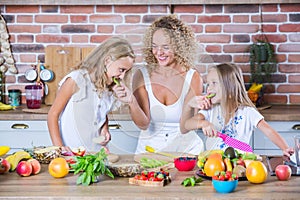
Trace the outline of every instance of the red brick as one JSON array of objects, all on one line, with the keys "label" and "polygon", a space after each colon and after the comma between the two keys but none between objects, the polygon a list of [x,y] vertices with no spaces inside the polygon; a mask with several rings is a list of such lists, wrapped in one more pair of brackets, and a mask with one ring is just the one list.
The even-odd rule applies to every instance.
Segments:
[{"label": "red brick", "polygon": [[274,33],[272,32],[277,32],[277,25],[266,24],[265,23],[262,27],[264,33],[268,33],[269,32]]},{"label": "red brick", "polygon": [[245,5],[239,4],[237,5],[229,4],[228,5],[224,5],[224,13],[256,13],[260,10],[259,9],[258,5],[251,5],[243,4]]},{"label": "red brick", "polygon": [[220,25],[206,25],[205,28],[205,32],[208,33],[220,33],[222,30],[222,26]]},{"label": "red brick", "polygon": [[244,34],[240,35],[234,35],[232,39],[234,43],[246,43],[250,42],[250,38],[248,34]]},{"label": "red brick", "polygon": [[283,12],[300,12],[300,4],[280,4],[280,11]]},{"label": "red brick", "polygon": [[289,55],[288,56],[288,62],[293,62],[291,63],[295,62],[300,63],[300,55],[298,54],[291,54]]},{"label": "red brick", "polygon": [[113,33],[114,29],[114,26],[112,25],[101,25],[97,26],[97,32],[100,33]]},{"label": "red brick", "polygon": [[193,24],[192,26],[191,24],[192,29],[195,34],[200,33],[204,32],[203,31],[203,26],[201,25],[197,25]]},{"label": "red brick", "polygon": [[282,84],[278,86],[277,91],[280,93],[300,93],[300,84],[292,84],[286,85]]},{"label": "red brick", "polygon": [[41,31],[41,26],[39,25],[7,25],[8,31],[11,33],[40,33]]},{"label": "red brick", "polygon": [[37,60],[35,55],[33,54],[28,54],[30,55],[26,54],[20,54],[20,62],[22,62],[35,63]]},{"label": "red brick", "polygon": [[117,25],[115,28],[115,32],[119,34],[144,34],[144,32],[148,26],[138,25]]},{"label": "red brick", "polygon": [[[286,22],[287,20],[287,15],[285,14],[263,14],[262,21],[264,24],[269,23],[273,23]],[[261,22],[261,18],[260,15],[254,15],[256,16],[252,16],[251,19],[252,22],[256,22],[260,23]]]},{"label": "red brick", "polygon": [[96,12],[99,13],[111,13],[112,11],[112,6],[110,5],[97,5],[96,8]]},{"label": "red brick", "polygon": [[282,32],[300,32],[300,28],[299,24],[281,24],[283,25],[279,25],[279,31]]},{"label": "red brick", "polygon": [[272,35],[270,34],[265,36],[267,37],[267,38],[270,43],[282,43],[287,42],[287,36],[284,34],[278,34],[274,35],[276,34]]},{"label": "red brick", "polygon": [[45,13],[58,13],[58,10],[59,6],[55,5],[42,5],[41,7],[41,11]]},{"label": "red brick", "polygon": [[288,78],[288,82],[291,83],[300,83],[300,75],[289,75]]},{"label": "red brick", "polygon": [[67,6],[63,5],[61,6],[60,7],[60,12],[63,13],[68,13],[72,14],[77,13],[88,13],[86,14],[94,13],[94,6],[90,5],[92,6],[88,5],[84,6],[85,5],[75,6],[69,5]]},{"label": "red brick", "polygon": [[226,53],[245,53],[249,47],[248,45],[224,45],[223,47],[223,51]]},{"label": "red brick", "polygon": [[221,5],[205,5],[205,13],[222,13],[223,11],[223,6]]},{"label": "red brick", "polygon": [[280,44],[278,47],[277,51],[280,52],[287,52],[285,53],[290,52],[300,52],[300,44],[293,44],[289,43],[291,44]]},{"label": "red brick", "polygon": [[111,35],[93,35],[92,37],[91,35],[90,42],[93,43],[101,43],[105,40],[111,37]]},{"label": "red brick", "polygon": [[7,5],[6,6],[6,13],[19,13],[17,14],[22,13],[39,13],[39,6],[37,5],[31,5],[21,6],[17,6],[11,5],[13,6]]},{"label": "red brick", "polygon": [[295,64],[296,65],[290,64],[280,64],[278,67],[278,71],[282,73],[300,73],[300,69],[299,65]]},{"label": "red brick", "polygon": [[219,35],[201,35],[197,37],[197,40],[201,43],[228,43],[230,40],[230,36],[228,35],[223,35],[217,34]]},{"label": "red brick", "polygon": [[72,35],[71,38],[71,42],[74,43],[89,43],[89,36],[85,35]]},{"label": "red brick", "polygon": [[248,23],[249,21],[249,15],[236,15],[238,16],[233,16],[233,22],[236,23]]},{"label": "red brick", "polygon": [[141,18],[140,15],[128,15],[126,16],[125,17],[125,23],[140,23],[141,22]]},{"label": "red brick", "polygon": [[209,53],[221,53],[222,49],[222,46],[220,45],[207,45],[206,47],[206,51]]},{"label": "red brick", "polygon": [[263,13],[268,12],[278,12],[277,4],[265,4],[263,5],[262,6],[262,11]]},{"label": "red brick", "polygon": [[273,104],[286,104],[287,102],[287,96],[285,95],[277,95],[273,94],[271,95],[265,94],[264,96],[264,100],[266,103]]},{"label": "red brick", "polygon": [[290,103],[293,104],[300,104],[300,95],[289,95]]},{"label": "red brick", "polygon": [[196,16],[194,15],[180,15],[180,19],[185,23],[189,25],[189,23],[196,23]]},{"label": "red brick", "polygon": [[249,56],[241,55],[234,55],[233,58],[233,62],[236,63],[248,63],[249,61]]},{"label": "red brick", "polygon": [[227,24],[223,26],[223,32],[228,33],[253,33],[257,32],[258,28],[258,26],[256,25],[243,25],[229,24],[231,25]]},{"label": "red brick", "polygon": [[23,35],[17,35],[17,39],[19,43],[30,43],[34,41],[34,39],[33,35],[27,35],[21,34]]},{"label": "red brick", "polygon": [[70,15],[70,19],[71,23],[84,23],[88,22],[88,16],[80,15],[76,15],[74,16],[73,14],[71,17]]},{"label": "red brick", "polygon": [[292,42],[300,42],[300,34],[298,33],[299,34],[295,33],[296,34],[291,33],[290,35],[289,33],[289,40]]},{"label": "red brick", "polygon": [[62,32],[65,33],[94,33],[95,31],[95,26],[93,25],[63,25],[61,28]]},{"label": "red brick", "polygon": [[203,6],[201,5],[175,5],[174,8],[174,13],[203,13]]},{"label": "red brick", "polygon": [[276,60],[278,63],[282,62],[286,62],[287,61],[287,57],[286,54],[282,54],[276,53],[275,58],[276,56]]},{"label": "red brick", "polygon": [[117,13],[147,13],[148,10],[148,6],[142,5],[115,5],[114,8],[114,12]]},{"label": "red brick", "polygon": [[121,15],[103,15],[97,14],[95,15],[91,15],[90,18],[90,22],[95,23],[122,23],[123,19]]},{"label": "red brick", "polygon": [[150,12],[151,13],[167,13],[168,11],[168,6],[158,5],[154,5],[156,6],[149,6]]},{"label": "red brick", "polygon": [[36,36],[36,42],[41,43],[69,43],[70,41],[70,36],[66,35],[43,35],[41,34]]},{"label": "red brick", "polygon": [[68,16],[66,15],[36,15],[35,18],[35,22],[40,23],[67,23],[68,21]]},{"label": "red brick", "polygon": [[218,15],[216,16],[198,16],[197,22],[200,23],[230,23],[230,16],[226,15]]},{"label": "red brick", "polygon": [[33,15],[18,15],[17,18],[17,23],[32,23],[33,21]]}]

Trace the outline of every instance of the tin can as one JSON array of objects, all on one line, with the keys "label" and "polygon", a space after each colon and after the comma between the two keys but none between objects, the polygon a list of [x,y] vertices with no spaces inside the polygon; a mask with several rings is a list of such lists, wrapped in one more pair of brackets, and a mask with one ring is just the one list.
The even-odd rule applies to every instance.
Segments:
[{"label": "tin can", "polygon": [[10,89],[12,90],[8,90],[9,104],[13,106],[20,106],[21,102],[21,91],[17,89]]}]

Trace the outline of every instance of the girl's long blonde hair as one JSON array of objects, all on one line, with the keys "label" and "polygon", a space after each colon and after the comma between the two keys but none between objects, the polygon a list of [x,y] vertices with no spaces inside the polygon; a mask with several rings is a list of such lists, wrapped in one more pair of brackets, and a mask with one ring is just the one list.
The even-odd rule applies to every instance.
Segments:
[{"label": "girl's long blonde hair", "polygon": [[244,106],[248,106],[255,107],[255,106],[252,102],[248,96],[245,86],[243,78],[241,69],[237,66],[234,64],[228,63],[224,63],[212,67],[212,69],[216,69],[219,78],[222,91],[221,106],[222,111],[224,115],[226,125],[229,121],[234,115],[237,109]]},{"label": "girl's long blonde hair", "polygon": [[123,57],[128,57],[135,58],[134,52],[131,46],[127,40],[120,37],[115,36],[106,40],[100,45],[95,48],[92,52],[88,54],[88,56],[77,65],[76,64],[75,69],[86,69],[90,76],[90,78],[96,89],[99,95],[105,90],[107,86],[106,84],[107,80],[106,71],[105,61],[109,56],[113,62]]},{"label": "girl's long blonde hair", "polygon": [[160,29],[164,30],[165,33],[169,36],[171,45],[173,50],[174,50],[175,58],[178,64],[183,66],[187,71],[192,67],[194,67],[194,62],[197,48],[197,44],[194,33],[190,27],[186,25],[174,15],[168,15],[159,18],[155,20],[147,30],[144,37],[144,46],[143,53],[145,61],[148,66],[148,70],[151,72],[157,65],[157,61],[152,52],[152,46],[153,36],[154,32]]}]

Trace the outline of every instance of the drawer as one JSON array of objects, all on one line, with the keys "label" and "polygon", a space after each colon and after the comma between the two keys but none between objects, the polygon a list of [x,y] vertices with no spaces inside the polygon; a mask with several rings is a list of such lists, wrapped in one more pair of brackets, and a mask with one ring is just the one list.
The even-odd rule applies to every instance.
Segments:
[{"label": "drawer", "polygon": [[[47,122],[45,121],[0,121],[0,132],[13,131],[29,132],[34,131],[48,131]],[[22,128],[23,127],[25,128]]]},{"label": "drawer", "polygon": [[109,126],[110,130],[117,129],[124,131],[140,131],[140,129],[135,125],[133,121],[130,121],[112,120],[110,121],[109,122]]}]

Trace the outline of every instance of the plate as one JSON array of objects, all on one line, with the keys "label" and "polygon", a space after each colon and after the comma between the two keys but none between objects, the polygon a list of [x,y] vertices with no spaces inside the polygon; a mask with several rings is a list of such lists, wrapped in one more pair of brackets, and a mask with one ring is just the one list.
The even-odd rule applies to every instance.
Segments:
[{"label": "plate", "polygon": [[[208,180],[212,180],[212,177],[208,176],[205,175],[201,170],[197,170],[196,173],[196,175],[203,178]],[[247,177],[239,177],[238,180],[240,181],[244,181],[248,180]]]}]

